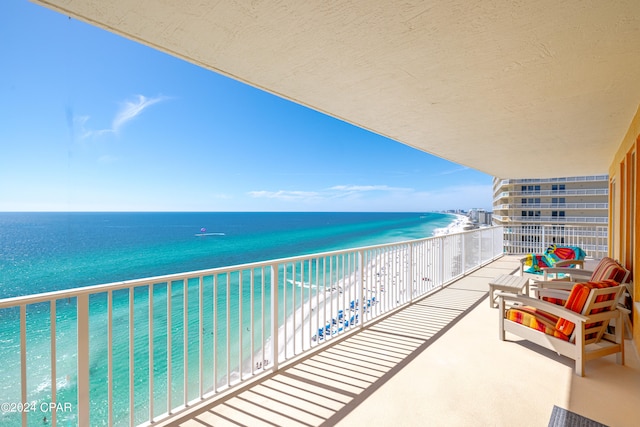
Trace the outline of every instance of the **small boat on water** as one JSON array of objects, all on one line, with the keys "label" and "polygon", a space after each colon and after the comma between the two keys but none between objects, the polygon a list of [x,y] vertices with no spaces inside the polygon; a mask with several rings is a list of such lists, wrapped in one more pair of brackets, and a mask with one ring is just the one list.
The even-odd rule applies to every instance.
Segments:
[{"label": "small boat on water", "polygon": [[200,229],[200,233],[196,233],[195,235],[196,237],[215,236],[223,236],[226,234],[222,232],[207,232],[207,229],[203,227],[203,228]]}]

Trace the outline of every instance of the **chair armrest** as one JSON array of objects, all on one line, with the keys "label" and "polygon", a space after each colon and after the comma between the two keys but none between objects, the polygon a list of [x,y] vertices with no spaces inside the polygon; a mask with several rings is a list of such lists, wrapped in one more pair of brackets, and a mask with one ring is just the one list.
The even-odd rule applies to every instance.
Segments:
[{"label": "chair armrest", "polygon": [[617,307],[616,309],[608,311],[593,314],[587,317],[587,322],[591,323],[592,322],[596,322],[600,321],[613,319],[619,317],[625,311]]},{"label": "chair armrest", "polygon": [[618,303],[617,309],[624,313],[628,315],[632,313],[632,311],[623,306],[619,304]]},{"label": "chair armrest", "polygon": [[547,280],[549,274],[556,274],[560,273],[565,274],[572,276],[578,276],[586,279],[590,278],[593,273],[593,271],[563,267],[557,268],[559,267],[551,267],[549,268],[543,269],[543,279]]},{"label": "chair armrest", "polygon": [[579,270],[584,268],[584,260],[564,260],[555,263],[554,267],[565,267],[570,265],[574,265],[579,266]]},{"label": "chair armrest", "polygon": [[550,280],[552,281],[534,281],[531,285],[532,288],[547,289],[560,289],[570,291],[576,283],[580,283],[575,281],[556,281]]},{"label": "chair armrest", "polygon": [[558,305],[553,304],[543,300],[541,300],[523,295],[518,295],[500,291],[493,294],[498,297],[499,303],[501,299],[505,302],[518,303],[536,308],[558,316],[574,323],[585,322],[589,320],[590,318],[581,314],[572,311]]},{"label": "chair armrest", "polygon": [[519,260],[520,262],[520,276],[523,276],[524,274],[524,266],[527,258],[525,257],[524,257]]},{"label": "chair armrest", "polygon": [[570,292],[569,290],[559,289],[540,288],[534,290],[536,298],[540,299],[544,297],[554,298],[560,300],[566,301],[569,298]]},{"label": "chair armrest", "polygon": [[626,291],[622,293],[624,294],[625,292],[629,295],[627,296],[633,296],[634,294],[634,286],[632,282],[625,282],[627,283],[622,283],[625,285]]}]

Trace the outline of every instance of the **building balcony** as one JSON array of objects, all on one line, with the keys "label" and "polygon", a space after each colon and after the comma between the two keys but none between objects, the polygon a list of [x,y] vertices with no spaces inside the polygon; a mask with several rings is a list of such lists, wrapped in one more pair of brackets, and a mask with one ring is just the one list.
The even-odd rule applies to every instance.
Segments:
[{"label": "building balcony", "polygon": [[573,361],[509,335],[506,342],[499,341],[497,310],[489,308],[487,301],[487,282],[496,275],[512,273],[519,268],[518,256],[505,256],[458,280],[440,291],[406,306],[369,326],[291,364],[278,372],[266,374],[253,384],[212,402],[202,402],[174,420],[170,425],[191,426],[282,425],[293,426],[340,426],[439,425],[454,426],[515,425],[538,426],[548,425],[554,405],[607,425],[623,427],[636,425],[639,416],[637,386],[640,382],[640,362],[632,345],[627,341],[626,365],[616,365],[614,355],[588,362],[586,377],[574,375]]},{"label": "building balcony", "polygon": [[519,190],[501,192],[494,197],[494,204],[501,199],[535,196],[588,196],[608,196],[609,192],[607,188],[601,189],[578,189],[556,190],[523,191]]},{"label": "building balcony", "polygon": [[542,223],[565,224],[599,224],[606,225],[608,222],[608,217],[605,216],[601,217],[574,217],[568,216],[564,217],[560,216],[511,216],[511,223]]},{"label": "building balcony", "polygon": [[564,210],[602,210],[606,212],[609,203],[536,203],[526,204],[518,203],[516,204],[505,204],[494,206],[494,210],[527,210],[531,209]]},{"label": "building balcony", "polygon": [[[17,402],[63,402],[71,411],[51,412],[51,425],[351,425],[364,422],[375,425],[516,425],[545,425],[555,405],[609,425],[626,425],[637,397],[631,390],[640,382],[640,368],[635,354],[628,355],[625,367],[606,358],[588,362],[586,379],[573,375],[573,363],[513,338],[505,343],[497,339],[497,311],[487,307],[488,281],[499,274],[511,274],[519,268],[518,256],[504,256],[502,226],[408,242],[335,252],[0,300],[2,342],[16,349],[16,365],[7,360],[0,371],[4,384],[12,384],[5,399]],[[1,414],[3,425],[30,425],[42,422],[42,411]],[[605,387],[616,408],[595,405],[599,389]],[[538,388],[546,392],[533,396],[514,392],[514,387],[525,384],[527,391]],[[75,330],[69,339],[62,331]]]},{"label": "building balcony", "polygon": [[580,183],[589,182],[587,183],[601,182],[605,188],[608,184],[609,179],[608,175],[597,175],[593,176],[562,177],[552,178],[543,178],[521,179],[494,179],[493,186],[494,195],[500,188],[510,185],[537,184],[574,183]]}]

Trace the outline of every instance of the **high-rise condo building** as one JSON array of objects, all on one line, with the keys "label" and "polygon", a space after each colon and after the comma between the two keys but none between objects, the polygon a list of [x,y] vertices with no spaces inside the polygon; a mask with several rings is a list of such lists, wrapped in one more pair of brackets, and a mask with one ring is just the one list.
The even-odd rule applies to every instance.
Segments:
[{"label": "high-rise condo building", "polygon": [[590,257],[599,258],[607,255],[608,196],[609,179],[607,175],[584,176],[540,179],[509,179],[493,178],[493,224],[504,226],[505,252],[510,253],[542,252],[551,244],[559,244],[581,246]]}]

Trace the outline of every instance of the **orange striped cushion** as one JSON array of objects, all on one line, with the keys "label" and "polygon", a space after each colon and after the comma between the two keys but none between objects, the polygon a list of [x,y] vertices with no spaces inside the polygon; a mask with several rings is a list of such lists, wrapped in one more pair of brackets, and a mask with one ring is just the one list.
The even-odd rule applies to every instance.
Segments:
[{"label": "orange striped cushion", "polygon": [[547,302],[554,303],[552,304],[563,306],[565,305],[566,301],[567,300],[563,299],[552,297],[543,296],[542,299],[543,300]]},{"label": "orange striped cushion", "polygon": [[508,310],[506,314],[506,319],[510,320],[552,336],[568,341],[569,337],[557,330],[555,326],[559,320],[558,317],[550,313],[528,306],[517,306]]},{"label": "orange striped cushion", "polygon": [[598,282],[605,280],[613,280],[619,283],[623,281],[624,277],[626,274],[626,270],[619,264],[613,259],[609,257],[605,257],[599,262],[591,276],[590,281]]},{"label": "orange striped cushion", "polygon": [[[618,286],[618,283],[613,280],[605,280],[597,282],[591,281],[574,285],[564,306],[566,308],[578,313],[582,313],[583,310],[591,289],[612,287],[614,286]],[[574,323],[560,317],[554,327],[568,336],[572,334],[575,327]],[[612,299],[615,295],[613,294],[600,295],[596,300],[598,302]],[[596,313],[603,310],[601,309],[594,309],[591,313]]]}]

